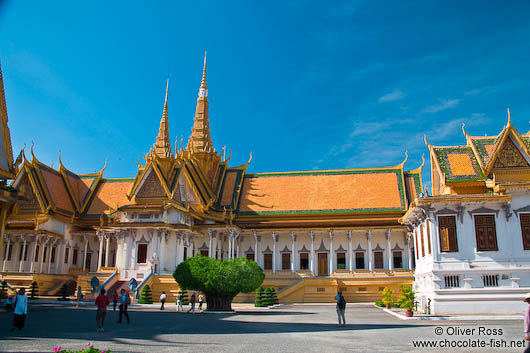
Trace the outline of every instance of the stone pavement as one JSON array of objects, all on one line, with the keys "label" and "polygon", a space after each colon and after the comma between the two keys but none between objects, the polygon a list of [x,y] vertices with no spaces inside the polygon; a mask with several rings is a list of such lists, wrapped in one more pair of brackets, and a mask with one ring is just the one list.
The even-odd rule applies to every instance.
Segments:
[{"label": "stone pavement", "polygon": [[52,352],[56,345],[71,348],[81,348],[90,342],[100,349],[110,349],[114,352],[330,352],[512,352],[523,352],[522,348],[511,349],[504,347],[496,349],[490,347],[467,349],[449,348],[441,349],[413,348],[412,340],[433,340],[438,344],[468,345],[482,341],[489,345],[494,344],[509,345],[511,340],[521,341],[522,321],[460,322],[450,321],[438,322],[402,321],[373,306],[364,304],[348,304],[346,315],[348,325],[343,328],[338,328],[334,305],[285,305],[271,310],[254,310],[248,307],[239,309],[235,314],[192,314],[176,313],[174,305],[169,305],[166,311],[158,310],[159,306],[133,306],[130,310],[131,324],[116,324],[118,312],[109,311],[107,316],[106,331],[102,333],[96,332],[95,307],[75,308],[69,305],[51,304],[30,304],[25,330],[9,332],[13,314],[4,311],[0,312],[0,352]]}]

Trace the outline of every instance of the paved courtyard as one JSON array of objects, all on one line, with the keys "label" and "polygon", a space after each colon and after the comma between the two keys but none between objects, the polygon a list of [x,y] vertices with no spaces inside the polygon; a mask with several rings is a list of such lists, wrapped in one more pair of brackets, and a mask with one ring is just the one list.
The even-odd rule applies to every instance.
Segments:
[{"label": "paved courtyard", "polygon": [[482,341],[489,345],[500,344],[504,341],[521,340],[522,321],[483,321],[479,322],[419,321],[402,321],[370,305],[362,304],[349,304],[346,313],[348,325],[344,328],[337,327],[334,305],[286,305],[272,310],[259,310],[244,308],[235,314],[205,314],[189,315],[175,312],[175,306],[168,306],[166,311],[158,311],[158,306],[144,307],[133,306],[130,311],[131,325],[116,323],[118,312],[110,311],[107,316],[106,331],[102,333],[96,332],[95,309],[91,307],[75,308],[69,305],[47,304],[33,304],[29,307],[26,328],[22,331],[9,332],[13,314],[4,311],[0,312],[0,352],[52,352],[56,345],[71,348],[80,348],[90,342],[99,348],[116,352],[343,352],[404,352],[413,351],[476,352],[523,352],[523,348],[469,348],[465,349],[449,348],[413,348],[412,340],[434,340],[438,344],[444,340],[451,344],[470,344]]}]

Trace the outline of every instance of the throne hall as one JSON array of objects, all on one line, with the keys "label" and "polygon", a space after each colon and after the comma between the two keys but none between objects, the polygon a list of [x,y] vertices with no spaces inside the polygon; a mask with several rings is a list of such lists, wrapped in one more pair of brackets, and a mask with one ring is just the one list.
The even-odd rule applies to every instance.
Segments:
[{"label": "throne hall", "polygon": [[[399,284],[412,284],[415,252],[407,226],[399,222],[422,191],[421,167],[408,171],[404,169],[406,160],[393,166],[372,168],[285,172],[247,173],[252,157],[244,165],[232,166],[224,151],[215,151],[210,125],[205,57],[191,133],[187,141],[176,141],[173,145],[169,139],[168,84],[158,132],[151,149],[138,164],[137,175],[120,178],[105,178],[105,168],[92,174],[79,174],[68,169],[60,159],[58,169],[39,161],[33,150],[21,152],[21,157],[14,164],[14,179],[11,185],[18,191],[18,200],[7,215],[0,277],[13,286],[26,286],[37,280],[40,295],[54,295],[64,283],[75,283],[87,296],[92,292],[91,281],[96,276],[101,286],[111,291],[127,286],[133,278],[138,289],[147,284],[152,288],[154,299],[163,291],[174,297],[180,288],[171,276],[177,265],[188,257],[200,254],[221,259],[244,257],[256,261],[266,272],[265,286],[276,287],[280,302],[332,302],[338,289],[342,289],[347,301],[371,301],[380,299],[379,292],[385,285],[398,291]],[[253,293],[239,295],[235,301],[253,301]],[[5,106],[3,85],[0,98]],[[1,119],[7,119],[6,110]]]}]

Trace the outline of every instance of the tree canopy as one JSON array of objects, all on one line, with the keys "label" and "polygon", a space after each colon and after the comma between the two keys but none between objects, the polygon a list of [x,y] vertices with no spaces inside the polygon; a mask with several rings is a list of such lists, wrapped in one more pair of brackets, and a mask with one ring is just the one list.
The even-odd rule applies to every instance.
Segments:
[{"label": "tree canopy", "polygon": [[265,275],[262,269],[253,261],[243,258],[237,258],[225,260],[220,260],[203,256],[199,254],[187,259],[178,265],[173,274],[174,278],[182,289],[203,291],[206,295],[208,309],[229,310],[231,302],[236,295],[241,292],[246,293],[256,290],[264,281]]}]

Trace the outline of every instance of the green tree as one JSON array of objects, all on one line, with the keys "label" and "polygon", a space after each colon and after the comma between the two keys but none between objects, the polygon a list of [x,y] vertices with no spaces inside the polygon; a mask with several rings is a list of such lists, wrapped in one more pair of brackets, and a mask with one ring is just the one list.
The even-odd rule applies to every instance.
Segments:
[{"label": "green tree", "polygon": [[142,290],[139,301],[140,304],[151,304],[153,303],[150,286],[146,285],[142,288]]},{"label": "green tree", "polygon": [[406,309],[409,313],[410,311],[411,313],[414,308],[415,304],[415,293],[411,285],[407,285],[403,284],[400,287],[401,296],[398,300],[397,303],[401,306],[399,307]]},{"label": "green tree", "polygon": [[248,293],[254,291],[262,284],[265,277],[263,270],[256,263],[245,258],[239,258],[223,260],[197,255],[187,259],[178,265],[173,274],[174,278],[182,289],[195,290],[205,293],[207,300],[207,310],[224,311],[230,311],[233,299],[239,292]]},{"label": "green tree", "polygon": [[35,281],[33,281],[30,286],[30,294],[29,299],[36,299],[38,296],[38,283]]}]

